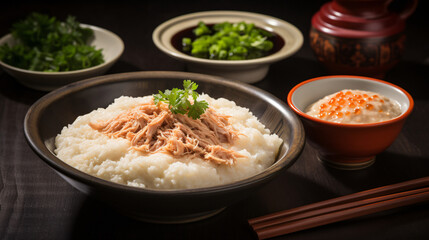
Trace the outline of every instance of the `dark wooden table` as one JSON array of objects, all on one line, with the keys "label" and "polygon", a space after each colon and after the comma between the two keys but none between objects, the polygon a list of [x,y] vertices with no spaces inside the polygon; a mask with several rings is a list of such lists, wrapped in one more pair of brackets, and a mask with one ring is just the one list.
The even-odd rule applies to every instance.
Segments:
[{"label": "dark wooden table", "polygon": [[[216,216],[199,222],[179,225],[162,225],[140,222],[121,215],[74,189],[58,176],[32,152],[25,140],[23,132],[23,119],[28,108],[39,98],[45,94],[22,86],[4,72],[0,72],[0,239],[233,239],[254,239],[252,233],[247,224],[247,219],[258,216],[372,188],[429,175],[429,34],[429,23],[427,15],[427,3],[421,2],[416,12],[408,21],[406,50],[402,61],[384,79],[407,89],[415,99],[415,108],[398,138],[387,150],[378,156],[374,165],[364,170],[356,171],[342,171],[325,167],[315,158],[315,149],[306,146],[302,155],[294,165],[249,198],[231,206]],[[185,71],[184,64],[170,58],[158,50],[152,42],[151,34],[157,25],[175,16],[203,10],[238,10],[262,13],[286,20],[295,25],[303,32],[305,39],[303,47],[297,54],[283,61],[273,64],[266,78],[255,85],[274,94],[285,101],[288,91],[297,83],[310,78],[328,74],[316,60],[309,47],[308,38],[311,17],[325,1],[252,1],[202,0],[198,1],[150,1],[144,2],[115,1],[105,2],[81,1],[70,3],[46,2],[14,2],[0,7],[0,36],[8,33],[11,24],[33,11],[48,13],[63,19],[69,14],[76,16],[79,21],[109,29],[121,37],[126,45],[124,54],[108,73],[116,73],[133,71],[166,70]],[[295,233],[277,239],[429,239],[429,204],[425,203]]]}]

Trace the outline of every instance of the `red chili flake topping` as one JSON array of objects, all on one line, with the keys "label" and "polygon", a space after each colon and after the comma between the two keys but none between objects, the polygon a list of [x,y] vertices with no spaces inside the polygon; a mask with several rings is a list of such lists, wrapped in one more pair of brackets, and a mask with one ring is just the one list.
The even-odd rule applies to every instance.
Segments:
[{"label": "red chili flake topping", "polygon": [[[380,99],[379,95],[368,96],[368,94],[353,93],[352,91],[340,91],[326,103],[319,105],[319,113],[318,117],[321,118],[327,117],[336,118],[340,118],[345,116],[349,116],[351,113],[358,115],[362,113],[362,109],[364,108],[368,110],[373,110],[374,106],[368,103],[368,101],[376,100],[384,104],[384,100]],[[352,111],[348,111],[344,112],[344,107],[348,107],[354,110]],[[382,113],[382,110],[378,111]]]},{"label": "red chili flake topping", "polygon": [[343,92],[340,92],[336,94],[335,97],[340,98],[338,97],[344,96]]},{"label": "red chili flake topping", "polygon": [[361,111],[359,108],[356,108],[354,111],[355,114],[358,115],[362,112]]}]

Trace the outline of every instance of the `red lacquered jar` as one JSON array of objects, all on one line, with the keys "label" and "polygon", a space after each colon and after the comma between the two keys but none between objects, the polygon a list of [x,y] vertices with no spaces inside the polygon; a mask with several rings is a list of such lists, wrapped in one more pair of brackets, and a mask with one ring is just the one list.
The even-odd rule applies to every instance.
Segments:
[{"label": "red lacquered jar", "polygon": [[405,34],[404,36],[405,21],[414,11],[417,5],[418,0],[408,0],[401,12],[395,12],[389,11],[389,6],[392,0],[334,0],[323,5],[319,11],[312,17],[312,27],[310,33],[310,44],[318,60],[322,62],[328,69],[331,72],[335,74],[345,74],[360,75],[383,78],[386,72],[392,68],[400,59],[404,48]]}]

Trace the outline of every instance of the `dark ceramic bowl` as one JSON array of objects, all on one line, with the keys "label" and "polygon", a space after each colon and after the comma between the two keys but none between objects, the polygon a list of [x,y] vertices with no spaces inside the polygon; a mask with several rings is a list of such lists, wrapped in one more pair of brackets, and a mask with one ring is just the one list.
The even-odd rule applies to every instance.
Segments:
[{"label": "dark ceramic bowl", "polygon": [[[305,140],[304,131],[300,121],[292,111],[280,100],[268,93],[249,85],[224,80],[218,77],[192,73],[174,72],[136,72],[102,76],[71,84],[47,94],[35,103],[29,110],[25,118],[24,127],[26,137],[30,146],[40,157],[44,161],[69,183],[80,191],[89,194],[106,203],[124,214],[143,220],[168,223],[195,221],[215,214],[224,208],[244,198],[285,169],[293,164],[302,150]],[[176,190],[163,190],[145,189],[118,184],[89,175],[68,165],[56,157],[54,153],[54,139],[64,126],[70,124],[80,115],[86,114],[95,109],[109,105],[117,97],[124,95],[136,97],[150,95],[161,89],[170,89],[174,87],[181,87],[183,79],[190,79],[196,82],[199,86],[198,90],[208,94],[215,98],[223,97],[235,101],[237,105],[249,108],[267,128],[284,140],[277,159],[274,164],[262,172],[249,178],[228,184],[203,188]]]},{"label": "dark ceramic bowl", "polygon": [[[319,159],[331,166],[336,168],[354,170],[365,168],[371,165],[375,161],[375,156],[383,151],[392,144],[400,132],[414,105],[411,95],[401,88],[388,82],[371,78],[356,76],[339,76],[329,76],[316,78],[305,81],[296,86],[289,92],[287,101],[290,106],[300,117],[303,123],[306,133],[307,139],[318,151]],[[311,116],[305,113],[305,108],[323,97],[345,89],[361,90],[375,92],[397,101],[401,108],[401,114],[397,117],[392,119],[374,123],[356,124],[337,123],[319,119]]]}]

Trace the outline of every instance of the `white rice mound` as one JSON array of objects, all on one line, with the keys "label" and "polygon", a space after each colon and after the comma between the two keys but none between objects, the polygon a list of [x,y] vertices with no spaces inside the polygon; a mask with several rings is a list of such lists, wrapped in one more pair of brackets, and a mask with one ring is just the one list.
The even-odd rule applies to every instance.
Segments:
[{"label": "white rice mound", "polygon": [[87,123],[99,120],[108,120],[122,112],[149,100],[152,96],[134,98],[123,96],[116,99],[106,109],[100,108],[78,118],[71,124],[63,128],[61,132],[55,139],[57,157],[73,167],[88,174],[107,180],[121,184],[152,189],[186,189],[219,185],[229,183],[255,175],[273,164],[282,141],[277,135],[273,134],[261,123],[257,119],[247,108],[236,106],[235,102],[222,98],[214,99],[203,93],[199,98],[206,100],[211,108],[215,109],[218,113],[232,116],[229,120],[233,127],[241,133],[239,137],[229,148],[247,157],[239,158],[233,166],[221,165],[195,157],[188,157],[176,158],[166,153],[157,153],[148,155],[132,149],[129,141],[122,138],[111,138],[91,128]]}]

